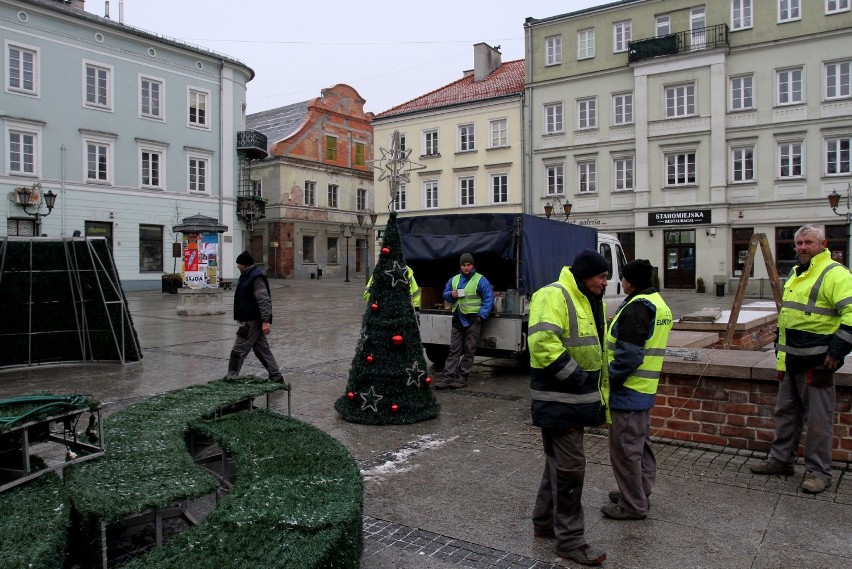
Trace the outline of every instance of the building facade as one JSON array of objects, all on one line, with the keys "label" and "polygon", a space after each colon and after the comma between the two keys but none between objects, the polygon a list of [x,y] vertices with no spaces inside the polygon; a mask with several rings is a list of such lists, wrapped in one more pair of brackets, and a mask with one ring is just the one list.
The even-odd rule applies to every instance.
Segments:
[{"label": "building facade", "polygon": [[[852,137],[852,97],[849,72],[852,61],[852,17],[849,0],[728,0],[702,3],[694,0],[624,0],[576,12],[526,21],[527,109],[525,161],[527,172],[525,211],[538,214],[555,197],[573,202],[572,221],[617,234],[635,257],[648,258],[659,269],[660,285],[667,288],[694,288],[699,277],[709,283],[717,279],[734,287],[742,272],[752,234],[765,233],[779,273],[786,275],[794,261],[793,232],[805,222],[826,224],[833,257],[849,265],[848,227],[845,218],[835,216],[825,198],[835,190],[845,196],[850,184],[850,141]],[[753,288],[769,275],[759,257],[755,262]]]},{"label": "building facade", "polygon": [[266,201],[266,218],[255,225],[251,233],[252,252],[256,260],[265,259],[270,274],[286,278],[348,278],[359,273],[364,280],[372,260],[373,230],[366,212],[373,208],[373,173],[369,162],[373,153],[372,113],[364,113],[364,100],[351,86],[340,84],[323,90],[319,98],[247,116],[247,128],[265,134],[269,147],[269,158],[250,163],[252,185]]},{"label": "building facade", "polygon": [[[6,219],[7,235],[100,236],[109,241],[122,283],[127,290],[160,289],[162,273],[174,272],[181,262],[172,256],[172,243],[182,239],[170,229],[184,218],[200,213],[229,226],[218,251],[222,277],[233,278],[236,271],[233,260],[244,247],[243,228],[236,225],[237,132],[243,129],[247,84],[255,73],[246,65],[232,58],[162,37],[84,11],[83,0],[0,0],[0,24],[3,40],[3,87],[0,91],[0,164],[0,191],[5,196],[0,211]],[[55,206],[49,212],[42,199],[55,194]]]},{"label": "building facade", "polygon": [[393,197],[387,182],[376,182],[376,201],[380,225],[391,207],[402,215],[459,213],[509,213],[521,211],[523,180],[522,169],[524,60],[502,63],[499,50],[484,43],[474,45],[474,69],[456,81],[379,114],[372,121],[376,145],[389,151],[393,132],[400,132],[401,150],[410,151],[409,159],[413,164],[408,183],[402,183]]}]

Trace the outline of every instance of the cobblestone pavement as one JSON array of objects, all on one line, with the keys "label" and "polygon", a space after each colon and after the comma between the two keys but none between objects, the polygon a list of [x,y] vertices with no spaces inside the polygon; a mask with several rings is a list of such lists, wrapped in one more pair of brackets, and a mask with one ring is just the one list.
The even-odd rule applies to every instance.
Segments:
[{"label": "cobblestone pavement", "polygon": [[[531,568],[575,567],[553,553],[553,540],[533,539],[530,515],[543,464],[539,432],[529,424],[528,373],[511,362],[479,358],[467,389],[437,392],[442,411],[438,418],[413,425],[376,427],[347,423],[334,412],[333,403],[344,391],[363,312],[362,283],[273,280],[274,326],[269,341],[287,381],[292,386],[292,416],[315,425],[341,441],[359,464],[365,479],[363,569]],[[706,569],[838,569],[852,567],[852,483],[847,465],[838,465],[831,490],[814,497],[797,491],[804,469],[800,464],[792,477],[759,477],[751,475],[747,465],[764,458],[762,454],[654,439],[659,474],[649,517],[643,522],[613,522],[597,512],[614,486],[604,433],[591,432],[586,436],[587,472],[583,496],[587,540],[608,553],[607,567],[623,569],[676,569],[699,567]],[[126,366],[100,363],[45,366],[0,371],[0,397],[43,392],[89,394],[104,404],[105,415],[153,395],[223,377],[236,327],[229,314],[209,316],[176,316],[177,295],[143,292],[127,295],[144,354],[144,361]],[[730,308],[731,297],[679,293],[665,294],[677,316],[706,307]],[[249,357],[243,371],[265,375],[253,355]],[[273,408],[286,413],[286,397],[272,401]],[[225,292],[224,302],[230,311],[232,292]]]}]

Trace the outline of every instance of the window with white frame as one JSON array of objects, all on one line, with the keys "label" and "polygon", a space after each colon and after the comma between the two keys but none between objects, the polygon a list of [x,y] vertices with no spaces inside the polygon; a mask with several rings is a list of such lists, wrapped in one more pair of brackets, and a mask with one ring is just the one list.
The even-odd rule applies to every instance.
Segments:
[{"label": "window with white frame", "polygon": [[595,32],[594,28],[587,29],[578,31],[578,45],[577,52],[578,52],[577,59],[584,59],[593,58],[595,55]]},{"label": "window with white frame", "polygon": [[405,133],[400,133],[399,136],[398,150],[403,153],[407,150],[407,144],[406,137]]},{"label": "window with white frame", "polygon": [[659,37],[671,34],[671,23],[670,16],[667,14],[664,15],[658,15],[655,19],[655,25],[656,37]]},{"label": "window with white frame", "polygon": [[139,111],[141,117],[160,120],[164,119],[163,110],[164,112],[163,101],[164,84],[162,80],[149,77],[139,76]]},{"label": "window with white frame", "polygon": [[475,205],[475,181],[474,177],[459,177],[459,200],[460,206],[471,206]]},{"label": "window with white frame", "polygon": [[825,14],[832,14],[841,12],[845,12],[850,10],[850,0],[825,0]]},{"label": "window with white frame", "polygon": [[753,23],[752,0],[732,0],[731,3],[732,31],[752,28]]},{"label": "window with white frame", "polygon": [[101,110],[110,110],[112,107],[112,98],[113,94],[112,81],[112,68],[113,67],[84,61],[84,106]]},{"label": "window with white frame", "polygon": [[6,175],[41,176],[41,138],[42,126],[13,121],[6,119],[5,124],[6,158]]},{"label": "window with white frame", "polygon": [[210,191],[210,170],[211,156],[200,154],[191,153],[187,155],[187,187],[190,192],[206,193]]},{"label": "window with white frame", "polygon": [[577,123],[579,129],[592,129],[597,127],[596,98],[589,98],[585,99],[581,99],[577,101]]},{"label": "window with white frame", "polygon": [[826,99],[833,99],[846,98],[850,97],[850,59],[844,61],[825,63],[825,93]]},{"label": "window with white frame", "polygon": [[800,178],[804,176],[803,162],[803,145],[802,141],[785,141],[778,143],[778,178]]},{"label": "window with white frame", "polygon": [[407,208],[407,188],[406,184],[400,184],[397,189],[396,195],[394,197],[394,201],[393,206],[395,211],[405,211]]},{"label": "window with white frame", "polygon": [[327,203],[329,208],[339,208],[339,185],[335,184],[328,184],[327,189]]},{"label": "window with white frame", "polygon": [[545,134],[554,134],[564,132],[563,104],[561,103],[553,103],[545,105]]},{"label": "window with white frame", "polygon": [[7,79],[6,88],[7,92],[30,95],[39,95],[39,52],[38,48],[7,43],[6,48],[6,73]]},{"label": "window with white frame", "polygon": [[192,88],[188,88],[188,125],[192,127],[201,128],[209,128],[209,123],[208,108],[210,95],[208,91]]},{"label": "window with white frame", "polygon": [[577,162],[578,181],[578,192],[582,194],[585,193],[593,193],[597,191],[596,182],[596,161],[592,160],[586,160]]},{"label": "window with white frame", "polygon": [[628,20],[623,22],[618,22],[613,25],[613,40],[614,44],[613,49],[615,53],[628,51],[628,44],[632,38],[632,22]]},{"label": "window with white frame", "polygon": [[675,118],[695,115],[695,87],[694,83],[685,84],[665,88],[665,116],[668,118]]},{"label": "window with white frame", "polygon": [[85,181],[91,183],[104,183],[111,184],[113,181],[113,157],[114,138],[92,133],[83,132],[83,140],[85,171]]},{"label": "window with white frame", "polygon": [[438,129],[431,129],[429,130],[423,131],[423,141],[424,155],[429,156],[435,156],[439,154],[438,147]]},{"label": "window with white frame", "polygon": [[356,192],[356,211],[366,211],[367,207],[367,190],[363,188],[358,188]]},{"label": "window with white frame", "polygon": [[305,181],[304,188],[304,201],[305,205],[312,206],[317,206],[316,181],[311,181],[307,180],[309,181]]},{"label": "window with white frame", "polygon": [[504,173],[494,174],[490,175],[491,197],[492,204],[503,204],[508,203],[508,175]]},{"label": "window with white frame", "polygon": [[613,95],[612,107],[613,109],[613,125],[619,125],[630,124],[634,122],[633,115],[633,92],[629,93],[618,93]]},{"label": "window with white frame", "polygon": [[508,146],[508,132],[507,119],[497,119],[489,121],[490,137],[490,146],[493,148]]},{"label": "window with white frame", "polygon": [[696,185],[696,156],[694,152],[680,152],[676,153],[670,153],[665,155],[666,165],[666,185],[672,187],[691,185]]},{"label": "window with white frame", "polygon": [[564,195],[564,166],[561,164],[552,164],[550,165],[545,165],[546,193],[547,196]]},{"label": "window with white frame", "polygon": [[732,182],[755,182],[754,155],[754,146],[747,147],[739,147],[731,149],[731,178]]},{"label": "window with white frame", "polygon": [[256,197],[263,197],[262,179],[250,179],[250,192],[251,196]]},{"label": "window with white frame", "polygon": [[852,138],[846,136],[844,137],[830,138],[826,139],[825,171],[826,175],[841,175],[848,176],[852,170],[850,170],[850,142]]},{"label": "window with white frame", "polygon": [[803,93],[803,68],[799,67],[797,68],[785,69],[776,71],[777,83],[777,104],[782,105],[799,104],[804,102]]},{"label": "window with white frame", "polygon": [[625,191],[634,189],[634,157],[632,156],[618,156],[613,159],[614,187],[614,191]]},{"label": "window with white frame", "polygon": [[801,20],[801,11],[800,0],[778,0],[778,22],[782,23]]},{"label": "window with white frame", "polygon": [[745,110],[754,108],[753,84],[754,79],[753,75],[745,75],[747,76],[733,77],[730,80],[730,109],[733,111]]},{"label": "window with white frame", "polygon": [[146,143],[139,143],[139,159],[140,185],[144,188],[149,188],[164,189],[165,153],[165,146]]},{"label": "window with white frame", "polygon": [[31,218],[26,220],[22,219],[11,219],[7,219],[7,236],[35,236],[35,220]]},{"label": "window with white frame", "polygon": [[458,149],[462,152],[475,150],[475,132],[473,124],[467,124],[458,126]]},{"label": "window with white frame", "polygon": [[557,35],[545,38],[546,56],[546,65],[554,65],[561,64],[562,60],[562,35]]},{"label": "window with white frame", "polygon": [[434,209],[438,208],[438,180],[428,180],[423,183],[424,197],[424,205],[425,209]]}]

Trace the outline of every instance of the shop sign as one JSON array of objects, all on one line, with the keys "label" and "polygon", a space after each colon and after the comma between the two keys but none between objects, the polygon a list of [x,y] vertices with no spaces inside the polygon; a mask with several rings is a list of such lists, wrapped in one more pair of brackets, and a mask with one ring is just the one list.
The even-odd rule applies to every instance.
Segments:
[{"label": "shop sign", "polygon": [[649,212],[648,217],[648,226],[664,226],[687,225],[706,224],[711,223],[711,210],[707,209],[705,210],[667,211],[663,212]]}]

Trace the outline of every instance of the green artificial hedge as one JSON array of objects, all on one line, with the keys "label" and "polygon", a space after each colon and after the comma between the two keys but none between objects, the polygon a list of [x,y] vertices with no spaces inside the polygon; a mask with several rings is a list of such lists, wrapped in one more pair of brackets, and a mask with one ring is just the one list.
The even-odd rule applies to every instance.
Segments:
[{"label": "green artificial hedge", "polygon": [[0,494],[0,566],[12,568],[63,568],[68,528],[70,524],[70,506],[67,495],[60,479],[55,473],[49,473],[10,490]]},{"label": "green artificial hedge", "polygon": [[217,507],[203,522],[178,536],[167,545],[127,565],[128,569],[167,569],[274,568],[328,568],[355,569],[359,567],[362,551],[362,510],[363,486],[358,467],[343,445],[313,426],[263,410],[224,416],[214,421],[192,423],[191,430],[218,442],[235,459],[237,482]]}]

